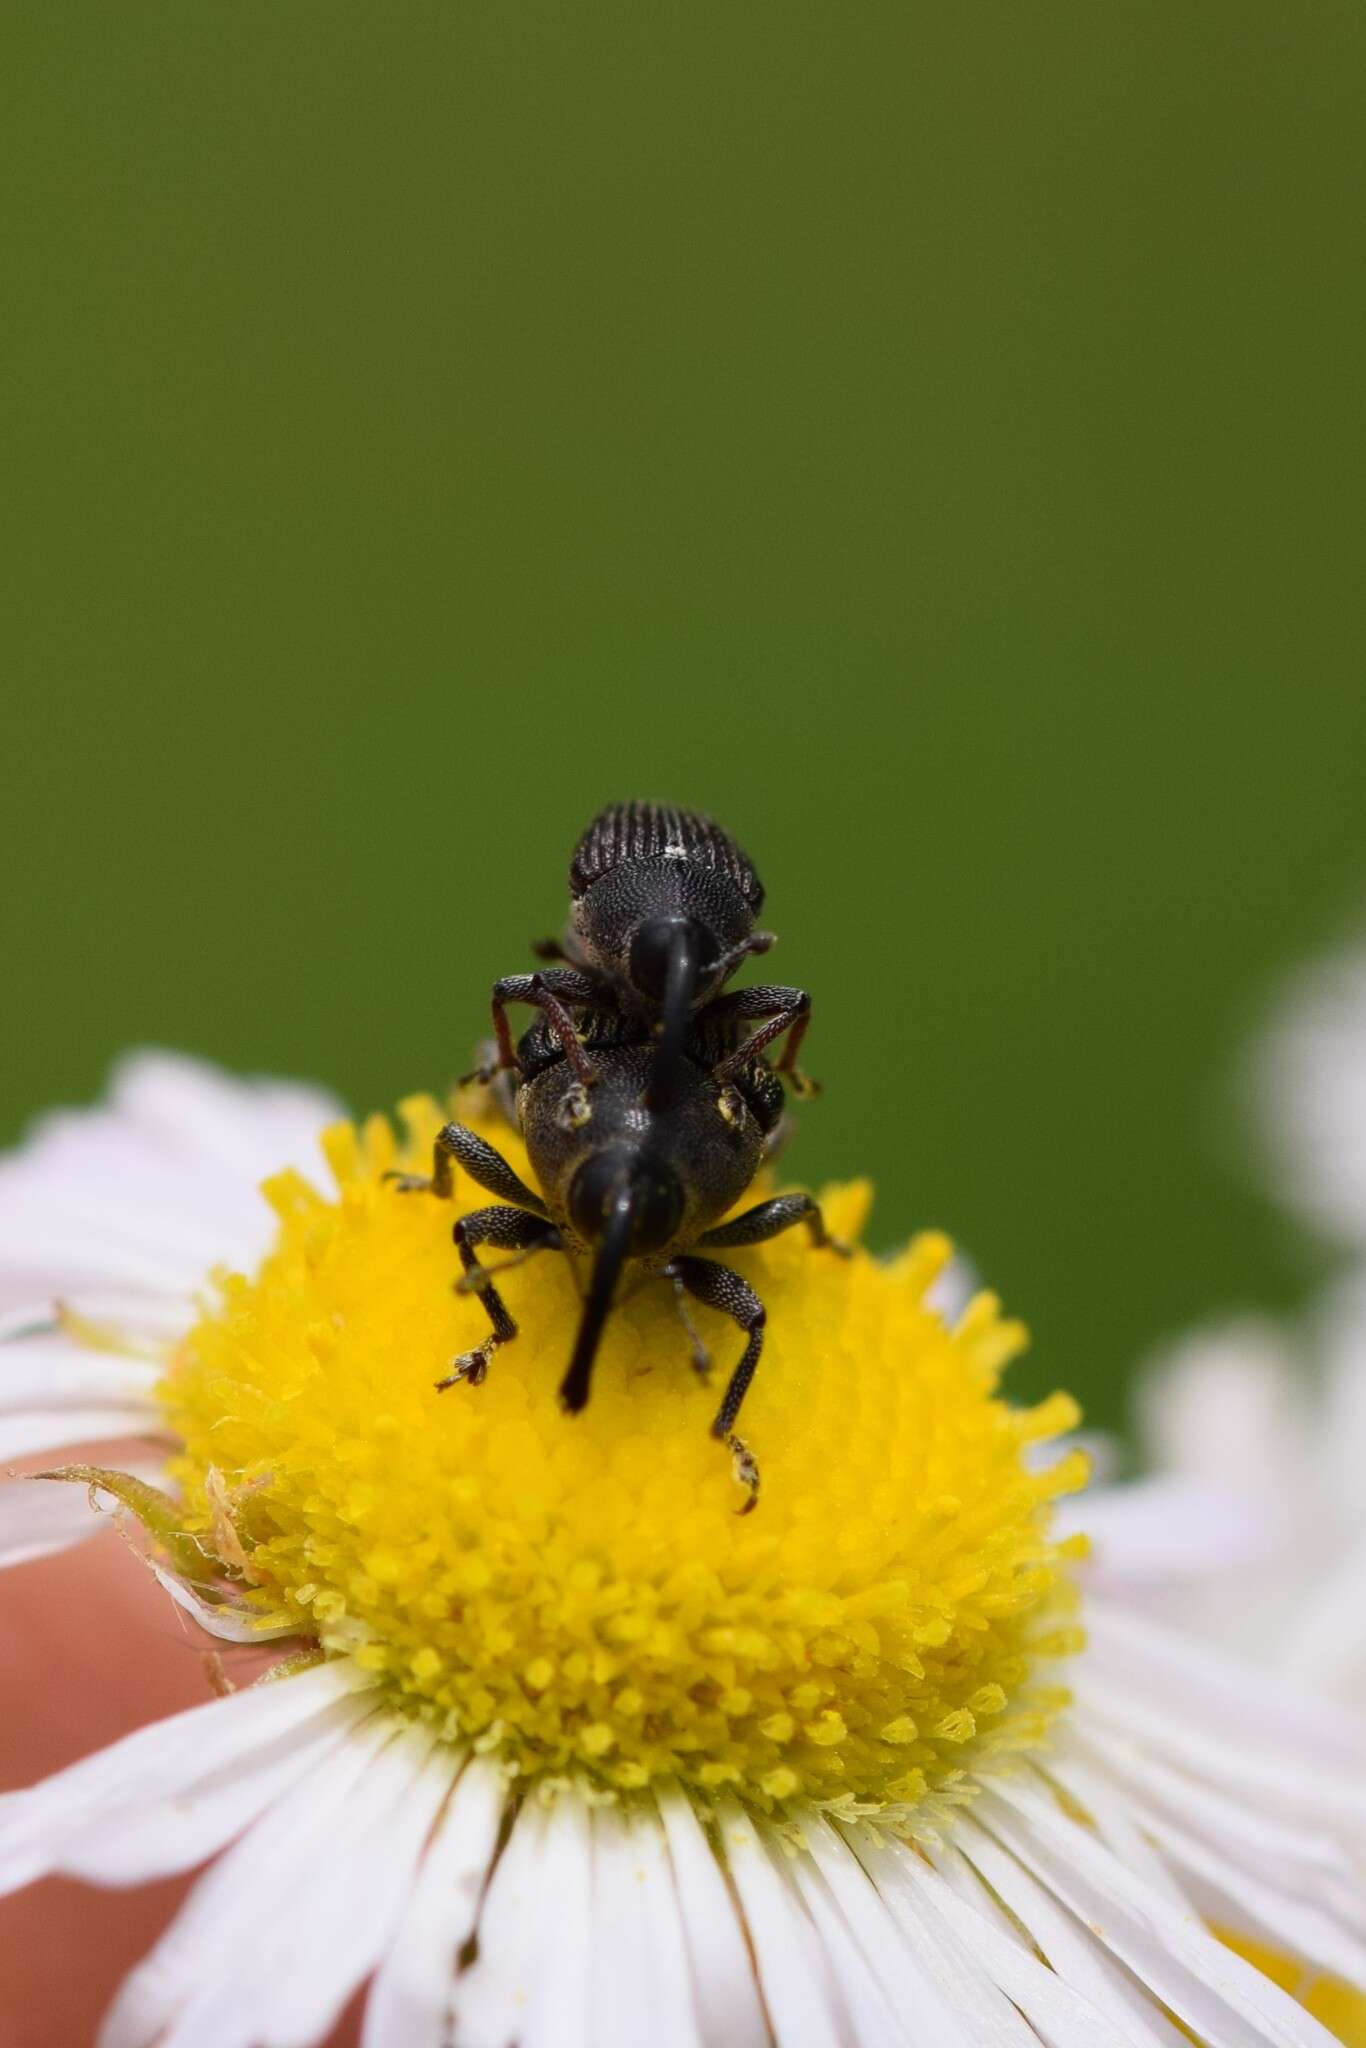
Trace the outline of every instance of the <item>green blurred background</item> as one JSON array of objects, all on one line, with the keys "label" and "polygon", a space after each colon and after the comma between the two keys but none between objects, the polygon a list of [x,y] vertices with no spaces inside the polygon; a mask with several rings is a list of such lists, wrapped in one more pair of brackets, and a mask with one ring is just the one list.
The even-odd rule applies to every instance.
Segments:
[{"label": "green blurred background", "polygon": [[0,125],[6,254],[3,1007],[2,1136],[48,1101],[91,1096],[119,1047],[161,1040],[246,1068],[322,1075],[361,1108],[459,1072],[484,1024],[487,985],[562,917],[568,847],[600,801],[643,793],[712,808],[743,837],[769,885],[776,972],[815,991],[809,1066],[827,1083],[790,1160],[798,1176],[876,1175],[880,1241],[932,1220],[953,1231],[1036,1330],[1021,1389],[1069,1381],[1110,1421],[1133,1359],[1158,1335],[1219,1304],[1287,1299],[1304,1258],[1250,1188],[1224,1126],[1229,1059],[1277,971],[1354,910],[1366,868],[1362,370],[1363,16],[1352,4],[857,6],[50,6],[10,20]]}]

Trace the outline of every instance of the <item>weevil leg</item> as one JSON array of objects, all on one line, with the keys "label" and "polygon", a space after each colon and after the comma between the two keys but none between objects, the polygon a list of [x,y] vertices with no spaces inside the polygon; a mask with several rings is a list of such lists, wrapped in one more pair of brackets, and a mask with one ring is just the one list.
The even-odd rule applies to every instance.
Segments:
[{"label": "weevil leg", "polygon": [[439,1130],[433,1146],[433,1169],[430,1176],[404,1173],[392,1170],[385,1175],[400,1193],[430,1192],[445,1200],[453,1194],[452,1162],[457,1162],[480,1187],[543,1219],[548,1215],[543,1200],[525,1185],[494,1147],[465,1126],[451,1122]]},{"label": "weevil leg", "polygon": [[716,985],[728,978],[745,959],[765,953],[776,943],[776,934],[760,930],[752,933],[713,961],[707,971],[707,979]]},{"label": "weevil leg", "polygon": [[746,1346],[731,1376],[710,1433],[731,1451],[735,1479],[748,1490],[748,1498],[737,1513],[748,1514],[758,1503],[760,1479],[757,1462],[733,1426],[761,1356],[766,1312],[758,1296],[739,1275],[726,1266],[707,1260],[684,1255],[670,1262],[684,1286],[697,1300],[732,1317],[746,1334]]},{"label": "weevil leg", "polygon": [[757,1029],[714,1068],[712,1077],[723,1084],[733,1079],[751,1059],[786,1031],[789,1037],[774,1070],[789,1080],[795,1094],[808,1097],[819,1093],[819,1086],[797,1067],[797,1056],[810,1021],[811,999],[806,990],[776,985],[757,985],[716,998],[700,1015],[708,1024],[762,1019]]},{"label": "weevil leg", "polygon": [[522,1002],[542,1010],[577,1078],[586,1086],[593,1084],[593,1070],[566,1005],[587,1006],[599,995],[598,985],[574,967],[564,966],[500,979],[492,990],[491,1009],[497,1048],[496,1062],[487,1062],[461,1080],[490,1082],[499,1070],[516,1068],[517,1060],[505,1008],[510,1002]]},{"label": "weevil leg", "polygon": [[790,1112],[785,1108],[775,1127],[765,1136],[763,1150],[763,1164],[770,1167],[777,1161],[795,1134],[795,1121]]},{"label": "weevil leg", "polygon": [[826,1248],[845,1258],[852,1256],[852,1247],[828,1233],[820,1207],[809,1194],[794,1192],[759,1203],[732,1220],[708,1231],[696,1241],[700,1248],[733,1248],[767,1241],[799,1223],[805,1224],[809,1231],[813,1248]]},{"label": "weevil leg", "polygon": [[710,1378],[712,1360],[687,1305],[685,1281],[679,1272],[675,1261],[663,1268],[663,1276],[669,1280],[674,1292],[676,1311],[687,1335],[693,1369],[702,1380]]},{"label": "weevil leg", "polygon": [[463,1268],[462,1281],[457,1283],[458,1291],[477,1291],[493,1328],[482,1344],[452,1360],[450,1372],[435,1384],[439,1392],[459,1383],[481,1384],[494,1351],[517,1336],[518,1328],[495,1285],[491,1274],[481,1265],[474,1247],[483,1243],[527,1255],[532,1251],[562,1248],[558,1230],[543,1217],[513,1207],[493,1206],[470,1213],[456,1222],[452,1234]]}]

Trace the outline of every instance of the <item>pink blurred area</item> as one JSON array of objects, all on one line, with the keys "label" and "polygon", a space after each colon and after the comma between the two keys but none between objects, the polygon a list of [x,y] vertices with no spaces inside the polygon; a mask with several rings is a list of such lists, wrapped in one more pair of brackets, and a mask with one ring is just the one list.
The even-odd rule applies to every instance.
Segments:
[{"label": "pink blurred area", "polygon": [[[212,1696],[208,1640],[178,1613],[111,1523],[91,1540],[69,1551],[0,1574],[0,1791],[29,1784],[149,1721],[201,1703]],[[96,2040],[99,2022],[120,1980],[156,1940],[193,1881],[187,1877],[125,1890],[102,1890],[65,1879],[49,1879],[0,1901],[0,2048],[84,2048]],[[358,2037],[358,2000],[330,2039],[329,2048],[352,2048]],[[253,1668],[228,1656],[223,1662],[234,1683],[249,1680]]]}]

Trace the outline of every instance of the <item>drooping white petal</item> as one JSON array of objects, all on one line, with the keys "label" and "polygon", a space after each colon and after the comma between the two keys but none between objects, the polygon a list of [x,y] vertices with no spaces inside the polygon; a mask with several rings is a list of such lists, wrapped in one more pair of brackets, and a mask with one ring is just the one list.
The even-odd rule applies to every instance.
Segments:
[{"label": "drooping white petal", "polygon": [[363,2048],[446,2048],[461,1953],[473,1930],[485,1882],[493,1861],[507,1794],[497,1770],[477,1760],[467,1764],[454,1789],[417,1876],[395,1935],[381,1964],[366,2005]]},{"label": "drooping white petal", "polygon": [[758,1835],[753,1822],[737,1807],[730,1803],[720,1810],[720,1831],[727,1865],[742,1907],[773,2035],[782,2048],[843,2048],[851,2029],[851,2017],[840,1999],[835,1980],[804,1905]]},{"label": "drooping white petal", "polygon": [[56,1870],[80,1866],[84,1875],[103,1875],[86,1847],[104,1827],[163,1802],[171,1803],[247,1761],[294,1728],[318,1718],[335,1702],[369,1682],[349,1661],[340,1659],[299,1674],[215,1700],[143,1728],[31,1788],[0,1796],[0,1895]]},{"label": "drooping white petal", "polygon": [[170,1572],[153,1562],[151,1568],[159,1583],[176,1605],[191,1616],[198,1626],[219,1639],[242,1644],[263,1643],[299,1635],[298,1623],[286,1622],[266,1627],[250,1611],[236,1607],[227,1599],[210,1599],[194,1587],[177,1580]]},{"label": "drooping white petal", "polygon": [[1023,1774],[999,1779],[977,1804],[981,1822],[1143,1983],[1209,2048],[1326,2048],[1331,2036],[1271,1981],[1216,1940],[1194,1914],[1181,1911],[1142,1877],[1134,1874],[1085,1827],[1064,1814],[1050,1794]]},{"label": "drooping white petal", "polygon": [[770,2037],[737,1904],[724,1873],[688,1800],[676,1786],[659,1794],[659,1809],[669,1848],[691,1968],[695,2008],[705,2042],[725,2041],[732,2048],[768,2048]]},{"label": "drooping white petal", "polygon": [[[0,1483],[0,1569],[24,1563],[77,1544],[107,1525],[92,1503],[90,1488],[38,1479],[19,1479]],[[126,1470],[135,1478],[154,1485],[162,1475],[158,1465],[131,1462]],[[117,1506],[112,1496],[95,1489],[95,1499],[103,1509]]]},{"label": "drooping white petal", "polygon": [[[410,1726],[393,1735],[346,1804],[344,1832],[331,1836],[321,1869],[310,1879],[303,1908],[278,1913],[250,1973],[254,2024],[220,2030],[222,2048],[308,2048],[328,2033],[354,1990],[371,1972],[388,1945],[414,1881],[416,1867],[433,1822],[450,1789],[455,1764],[448,1750],[435,1747],[428,1732]],[[227,1957],[216,2006],[199,1989],[195,2003],[212,2018],[231,2003],[243,1973],[240,1958]],[[213,2048],[213,2033],[187,2016],[178,2029],[186,2048]],[[291,1896],[281,1884],[282,1907]]]},{"label": "drooping white petal", "polygon": [[295,1724],[184,1788],[162,1796],[149,1797],[88,1825],[62,1858],[60,1869],[66,1875],[110,1886],[134,1885],[193,1868],[245,1831],[299,1780],[354,1738],[374,1712],[369,1692],[360,1690],[336,1699],[305,1721]]},{"label": "drooping white petal", "polygon": [[237,2048],[277,2048],[260,2024],[281,1968],[294,1978],[312,1961],[313,1914],[323,1901],[340,1943],[346,1915],[331,1882],[339,1868],[351,1870],[352,1816],[361,1815],[360,1838],[365,1838],[366,1780],[395,1739],[392,1722],[374,1715],[347,1739],[314,1764],[202,1878],[168,1931],[124,1983],[100,2034],[100,2048]]},{"label": "drooping white petal", "polygon": [[511,2041],[524,2048],[607,2048],[614,2037],[596,2031],[592,2020],[594,1944],[590,1939],[590,1900],[593,1881],[593,1856],[588,1810],[579,1794],[565,1791],[550,1808],[534,1798],[522,1806],[492,1877],[479,1917],[476,1957],[454,1984],[455,2037],[466,2048],[506,2048]]},{"label": "drooping white petal", "polygon": [[202,1880],[166,1936],[127,1982],[106,2025],[100,2048],[260,2048],[308,2048],[328,2032],[354,1989],[371,1971],[398,1920],[430,1825],[450,1787],[454,1765],[448,1751],[434,1754],[431,1734],[377,1715],[284,1797]]}]

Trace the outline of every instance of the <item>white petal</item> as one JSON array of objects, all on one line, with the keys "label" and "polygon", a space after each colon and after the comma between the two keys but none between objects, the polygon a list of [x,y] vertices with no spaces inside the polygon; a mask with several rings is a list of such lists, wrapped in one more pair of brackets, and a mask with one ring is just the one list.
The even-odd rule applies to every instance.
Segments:
[{"label": "white petal", "polygon": [[110,1886],[134,1885],[195,1867],[245,1831],[299,1780],[352,1740],[374,1712],[370,1694],[364,1690],[335,1700],[307,1720],[289,1728],[188,1787],[145,1799],[81,1830],[59,1866],[63,1874]]},{"label": "white petal", "polygon": [[1288,1631],[1277,1660],[1283,1670],[1307,1690],[1323,1691],[1334,1697],[1366,1699],[1366,1687],[1359,1682],[1366,1671],[1366,1529],[1364,1525],[1356,1542],[1327,1567],[1318,1583],[1306,1588],[1298,1616]]},{"label": "white petal", "polygon": [[[876,1894],[871,1904],[883,1923],[881,1934],[870,1945],[857,1939],[852,1919],[844,1914],[821,1870],[807,1852],[792,1857],[785,1849],[784,1875],[803,1902],[828,1971],[837,1984],[840,2002],[847,2015],[849,2048],[916,2048],[917,2038],[910,2029],[908,2018],[898,2012],[890,1985],[904,1975],[903,1944]],[[945,2048],[964,2048],[963,2038],[950,2027],[944,2035]],[[880,1947],[885,1953],[883,1968],[873,1961]]]},{"label": "white petal", "polygon": [[704,2048],[695,2012],[680,1908],[663,1826],[654,1809],[599,1807],[592,1812],[593,1868],[591,1948],[594,1960],[592,2048],[632,2047],[648,2033],[653,2048]]},{"label": "white petal", "polygon": [[448,1792],[457,1760],[445,1749],[435,1753],[430,1733],[378,1715],[322,1768],[300,1783],[203,1878],[168,1934],[128,1981],[105,2028],[104,2048],[239,2048],[308,2048],[328,2033],[351,1994],[372,1970],[396,1925],[433,1818]]},{"label": "white petal", "polygon": [[0,1416],[41,1408],[126,1406],[140,1417],[157,1414],[152,1393],[161,1369],[149,1361],[85,1347],[59,1331],[11,1340],[0,1345]]},{"label": "white petal", "polygon": [[[1000,1905],[958,1848],[944,1845],[934,1852],[931,1866],[909,1861],[905,1873],[1051,2048],[1186,2048],[1186,2039],[1121,1968],[1005,1853],[978,1833],[1022,1884],[1013,1888],[1031,1919],[1020,1919],[1043,1955],[1059,1954],[1051,1969],[1010,1923],[1003,1925]],[[1046,1932],[1051,1948],[1039,1937]]]},{"label": "white petal", "polygon": [[[1027,2025],[947,1930],[927,1930],[920,1904],[901,1881],[896,1860],[890,1852],[882,1855],[871,1843],[847,1842],[826,1825],[812,1825],[804,1831],[809,1850],[880,1983],[906,2037],[914,2044],[929,2039],[948,2048],[1027,2048],[1033,2038]],[[808,1908],[823,1931],[826,1923],[808,1895]]]},{"label": "white petal", "polygon": [[691,1966],[695,2007],[705,2042],[726,2042],[726,2048],[767,2048],[771,2038],[763,2010],[739,1910],[724,1873],[687,1798],[675,1787],[659,1795],[659,1808],[668,1843]]},{"label": "white petal", "polygon": [[[301,1969],[311,1900],[318,1891],[330,1896],[329,1874],[347,1862],[350,1813],[363,1794],[363,1781],[392,1735],[391,1724],[377,1714],[300,1778],[202,1878],[168,1931],[123,1984],[99,2036],[100,2048],[172,2048],[225,2048],[228,2043],[265,2047],[258,2021],[262,1970],[283,1960],[287,1969]],[[294,1947],[294,1956],[278,1959],[272,1952],[272,1934]]]},{"label": "white petal", "polygon": [[[0,1484],[0,1570],[76,1545],[106,1525],[92,1504],[91,1490],[74,1484],[32,1479],[20,1479]],[[155,1485],[162,1476],[160,1466],[151,1464],[130,1464],[127,1468],[133,1477]],[[116,1507],[113,1497],[96,1489],[96,1499],[102,1508]]]},{"label": "white petal", "polygon": [[802,1903],[760,1839],[750,1818],[732,1803],[721,1810],[721,1837],[727,1865],[742,1905],[770,2023],[778,2048],[844,2048],[850,2031],[850,2017],[839,1998],[830,1969]]},{"label": "white petal", "polygon": [[[297,1873],[308,1881],[302,1909],[295,1908],[281,1871],[279,1907],[250,1974],[255,2025],[221,2027],[222,2048],[254,2048],[258,2040],[272,2048],[308,2048],[331,2030],[351,1994],[376,1966],[396,1928],[432,1823],[449,1791],[459,1757],[432,1742],[429,1732],[408,1726],[393,1736],[346,1804],[344,1838],[336,1849],[328,1845],[320,1870]],[[230,2007],[243,1973],[240,1955],[227,1955],[216,2001],[200,1986],[195,2003],[213,2025],[222,2009]],[[187,2012],[178,2030],[186,2048],[210,2048],[212,2035]]]},{"label": "white petal", "polygon": [[1266,1132],[1272,1163],[1283,1191],[1313,1221],[1350,1244],[1366,1243],[1366,952],[1355,949],[1314,964],[1290,985],[1254,1062],[1250,1076],[1253,1103]]},{"label": "white petal", "polygon": [[[1081,1712],[1076,1712],[1055,1739],[1055,1752],[1046,1759],[1048,1773],[1085,1811],[1098,1837],[1121,1861],[1167,1899],[1179,1912],[1188,1913],[1192,1905],[1173,1873],[1147,1837],[1127,1788],[1106,1770],[1090,1770],[1084,1761],[1085,1747],[1083,1741],[1069,1741],[1069,1734],[1081,1735],[1090,1726]],[[1143,1751],[1145,1762],[1152,1753]]]},{"label": "white petal", "polygon": [[1272,1501],[1283,1491],[1287,1469],[1305,1456],[1305,1390],[1302,1370],[1281,1330],[1263,1318],[1243,1318],[1197,1332],[1159,1354],[1141,1371],[1136,1392],[1139,1424],[1150,1464],[1161,1473]]},{"label": "white petal", "polygon": [[103,1826],[194,1790],[301,1724],[320,1716],[334,1701],[367,1684],[366,1676],[344,1659],[216,1700],[143,1728],[31,1788],[0,1796],[0,1896],[79,1858],[88,1875],[101,1874],[87,1862],[84,1845]]},{"label": "white petal", "polygon": [[1047,1792],[1030,1784],[1027,1772],[1001,1779],[976,1803],[981,1822],[1117,1956],[1209,2048],[1326,2048],[1330,2038],[1316,2021],[1268,1979],[1214,1939],[1195,1916],[1173,1907],[1166,1896],[1132,1873],[1090,1831],[1065,1815]]},{"label": "white petal", "polygon": [[[1110,1692],[1118,1689],[1134,1705],[1142,1694],[1145,1714],[1193,1734],[1202,1728],[1218,1732],[1202,1749],[1225,1761],[1233,1781],[1242,1779],[1242,1759],[1251,1748],[1264,1743],[1283,1759],[1282,1778],[1308,1787],[1356,1789],[1366,1777],[1366,1720],[1330,1702],[1315,1699],[1257,1666],[1233,1657],[1110,1602],[1095,1599],[1086,1608],[1088,1652],[1076,1665],[1078,1698],[1089,1688],[1094,1673]],[[1224,1731],[1237,1728],[1237,1744],[1224,1740]]]},{"label": "white petal", "polygon": [[58,1113],[39,1122],[23,1147],[0,1163],[0,1315],[47,1307],[56,1296],[92,1315],[106,1307],[109,1296],[145,1296],[153,1322],[165,1326],[164,1303],[173,1302],[183,1322],[193,1315],[196,1295],[213,1265],[251,1266],[269,1243],[275,1224],[257,1189],[263,1177],[293,1163],[319,1174],[318,1135],[338,1114],[337,1104],[318,1091],[233,1079],[195,1061],[147,1053],[122,1064],[108,1106]]},{"label": "white petal", "polygon": [[[979,1876],[1010,1911],[1060,1979],[1076,1989],[1095,2008],[1106,2013],[1134,2044],[1167,2044],[1182,2038],[1159,2011],[1156,2002],[1105,1948],[1091,1929],[1079,1923],[1046,1887],[969,1814],[963,1814],[955,1827],[955,1844]],[[946,1870],[951,1866],[936,1852],[936,1859]]]},{"label": "white petal", "polygon": [[191,1616],[200,1627],[219,1639],[239,1643],[263,1643],[299,1635],[299,1624],[290,1622],[264,1628],[251,1611],[234,1607],[226,1598],[211,1601],[193,1587],[179,1581],[172,1574],[153,1562],[151,1567],[159,1583],[176,1605]]},{"label": "white petal", "polygon": [[592,1849],[587,1808],[577,1794],[565,1791],[550,1809],[534,1798],[522,1806],[494,1872],[479,1916],[477,1956],[455,1985],[453,2037],[467,2048],[583,2048],[606,2048],[613,2036],[592,2031],[592,1948],[589,1917],[592,1880]]},{"label": "white petal", "polygon": [[189,1056],[161,1051],[146,1051],[126,1056],[115,1068],[111,1086],[112,1110],[169,1153],[217,1163],[225,1183],[255,1182],[289,1164],[312,1174],[319,1171],[318,1135],[346,1112],[335,1097],[319,1087],[281,1080],[237,1077]]},{"label": "white petal", "polygon": [[[1093,1808],[1100,1772],[1106,1768],[1126,1781],[1123,1797],[1147,1836],[1196,1884],[1201,1915],[1269,1941],[1350,1981],[1366,1984],[1366,1899],[1349,1858],[1322,1836],[1292,1827],[1243,1800],[1234,1800],[1171,1770],[1153,1755],[1127,1756],[1121,1745],[1098,1746],[1096,1772],[1059,1760],[1050,1765],[1050,1774],[1088,1809]],[[1210,1895],[1217,1897],[1218,1911],[1209,1911]]]},{"label": "white petal", "polygon": [[1286,1516],[1281,1504],[1263,1495],[1186,1477],[1162,1475],[1089,1490],[1082,1496],[1059,1503],[1053,1533],[1060,1539],[1081,1531],[1090,1539],[1092,1553],[1086,1568],[1087,1589],[1118,1592],[1131,1596],[1134,1590],[1249,1570],[1272,1556],[1285,1538]]},{"label": "white petal", "polygon": [[399,1924],[366,2003],[363,2048],[446,2048],[461,1951],[473,1930],[485,1882],[493,1861],[506,1798],[503,1780],[491,1766],[477,1761],[468,1764],[456,1785],[416,1879]]},{"label": "white petal", "polygon": [[[79,1289],[80,1310],[91,1322],[105,1326],[123,1337],[165,1348],[183,1336],[188,1318],[185,1293],[153,1293],[122,1285],[95,1285]],[[55,1317],[54,1299],[61,1299],[61,1288],[54,1282],[38,1293],[22,1294],[0,1310],[0,1340],[49,1333]]]},{"label": "white petal", "polygon": [[0,1463],[39,1452],[57,1452],[78,1444],[160,1434],[160,1420],[152,1409],[138,1411],[126,1406],[73,1407],[42,1409],[0,1417]]},{"label": "white petal", "polygon": [[[1306,1700],[1302,1737],[1279,1745],[1254,1728],[1240,1727],[1238,1702],[1226,1703],[1221,1713],[1202,1719],[1195,1701],[1184,1715],[1178,1706],[1138,1695],[1131,1687],[1083,1670],[1079,1660],[1074,1707],[1079,1726],[1136,1742],[1142,1749],[1167,1758],[1195,1777],[1261,1804],[1263,1808],[1336,1834],[1349,1827],[1366,1828],[1366,1784],[1359,1763],[1337,1764],[1316,1745],[1316,1713],[1323,1703]],[[1255,1701],[1245,1702],[1246,1718],[1255,1722]]]}]

